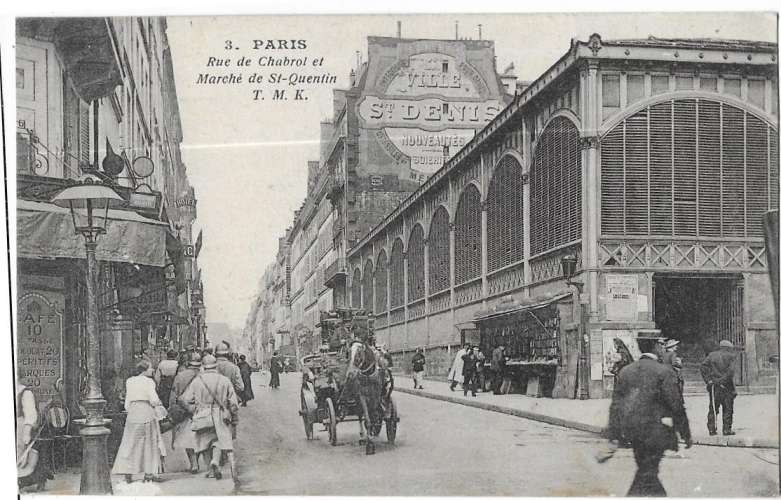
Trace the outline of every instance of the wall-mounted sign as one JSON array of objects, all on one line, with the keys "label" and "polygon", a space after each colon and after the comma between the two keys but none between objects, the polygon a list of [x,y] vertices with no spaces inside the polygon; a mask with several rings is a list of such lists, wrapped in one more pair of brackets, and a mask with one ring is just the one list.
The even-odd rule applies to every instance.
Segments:
[{"label": "wall-mounted sign", "polygon": [[48,298],[36,292],[30,292],[23,295],[18,302],[17,335],[17,360],[21,383],[32,389],[39,403],[44,403],[50,400],[56,395],[55,382],[63,376],[63,359],[62,314]]},{"label": "wall-mounted sign", "polygon": [[188,207],[195,207],[197,203],[197,199],[190,197],[183,197],[175,200],[175,206],[179,208]]},{"label": "wall-mounted sign", "polygon": [[378,94],[365,95],[357,104],[357,112],[364,128],[373,130],[377,142],[396,163],[410,163],[411,179],[422,181],[439,168],[474,136],[474,131],[482,128],[502,111],[503,103],[496,99],[489,99],[490,92],[484,78],[464,58],[437,52],[425,52],[402,59],[390,67],[380,79],[381,85],[377,90]]},{"label": "wall-mounted sign", "polygon": [[194,246],[192,245],[183,245],[182,247],[183,251],[183,255],[186,257],[194,257],[195,255]]},{"label": "wall-mounted sign", "polygon": [[638,277],[635,275],[613,274],[606,274],[606,315],[608,320],[613,321],[634,321],[637,315],[638,295]]}]

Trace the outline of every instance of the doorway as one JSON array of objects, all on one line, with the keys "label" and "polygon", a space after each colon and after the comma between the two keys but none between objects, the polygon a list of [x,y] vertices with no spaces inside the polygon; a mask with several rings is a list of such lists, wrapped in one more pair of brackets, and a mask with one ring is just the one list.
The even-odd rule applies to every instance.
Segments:
[{"label": "doorway", "polygon": [[[719,342],[725,339],[731,341],[739,353],[745,348],[745,339],[743,313],[743,281],[741,275],[687,275],[671,273],[658,273],[653,277],[654,291],[654,321],[664,337],[681,341],[678,352],[683,361],[683,373],[685,381],[700,382],[699,366],[708,353],[718,348]],[[743,368],[743,355],[738,355],[738,364],[735,368],[735,384],[744,385]]]}]

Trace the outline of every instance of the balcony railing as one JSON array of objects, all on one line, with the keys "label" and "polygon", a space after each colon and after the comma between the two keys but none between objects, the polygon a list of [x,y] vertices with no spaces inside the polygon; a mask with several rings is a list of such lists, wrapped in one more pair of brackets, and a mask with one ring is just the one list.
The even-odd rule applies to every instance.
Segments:
[{"label": "balcony railing", "polygon": [[343,259],[338,259],[326,267],[324,273],[324,286],[331,288],[335,288],[346,281],[347,274]]}]

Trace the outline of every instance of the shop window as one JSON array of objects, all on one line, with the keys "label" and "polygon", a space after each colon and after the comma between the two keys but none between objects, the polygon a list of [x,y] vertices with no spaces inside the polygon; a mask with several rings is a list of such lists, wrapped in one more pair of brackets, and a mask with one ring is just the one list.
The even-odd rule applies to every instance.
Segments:
[{"label": "shop window", "polygon": [[435,212],[432,220],[429,232],[429,281],[430,295],[450,288],[450,247],[449,224],[449,216],[447,210],[441,205]]},{"label": "shop window", "polygon": [[568,118],[557,117],[545,128],[535,149],[534,158],[530,175],[530,227],[531,253],[534,255],[581,238],[581,156],[578,145],[579,135],[577,128]]},{"label": "shop window", "polygon": [[776,131],[757,117],[731,105],[707,100],[682,99],[655,104],[626,119],[607,134],[601,142],[602,216],[602,232],[609,235],[711,237],[762,237],[762,213],[778,205],[778,158]]},{"label": "shop window", "polygon": [[351,304],[353,308],[360,309],[363,307],[361,299],[362,298],[361,289],[362,288],[361,273],[360,269],[356,269],[353,276],[351,287]]},{"label": "shop window", "polygon": [[424,233],[423,228],[420,224],[416,224],[411,233],[408,244],[407,260],[408,270],[407,274],[408,284],[408,300],[412,302],[424,297],[425,289],[424,254]]},{"label": "shop window", "polygon": [[645,75],[627,75],[627,100],[629,104],[636,102],[644,98],[645,94]]},{"label": "shop window", "polygon": [[362,288],[363,294],[363,308],[370,312],[374,312],[374,298],[373,275],[374,277],[373,268],[373,262],[370,260],[365,263],[363,271],[363,284]]},{"label": "shop window", "polygon": [[387,298],[388,276],[387,256],[383,249],[377,259],[377,264],[375,272],[375,289],[376,293],[375,308],[375,312],[378,314],[383,313],[387,311]]},{"label": "shop window", "polygon": [[655,95],[667,92],[669,91],[669,77],[665,75],[651,75],[651,94]]},{"label": "shop window", "polygon": [[738,97],[740,97],[741,93],[741,80],[738,78],[724,78],[723,84],[724,86],[724,93]]},{"label": "shop window", "polygon": [[404,305],[404,258],[403,243],[401,238],[397,238],[394,242],[391,253],[389,269],[390,291],[390,305],[391,309]]},{"label": "shop window", "polygon": [[765,80],[748,80],[748,101],[755,106],[763,110],[765,106]]},{"label": "shop window", "polygon": [[480,276],[481,268],[481,217],[480,194],[474,184],[468,184],[461,195],[456,213],[455,222],[455,286]]},{"label": "shop window", "polygon": [[488,189],[487,204],[488,273],[523,260],[524,227],[523,222],[523,192],[522,171],[520,163],[511,156],[505,156],[496,168],[495,172]]}]

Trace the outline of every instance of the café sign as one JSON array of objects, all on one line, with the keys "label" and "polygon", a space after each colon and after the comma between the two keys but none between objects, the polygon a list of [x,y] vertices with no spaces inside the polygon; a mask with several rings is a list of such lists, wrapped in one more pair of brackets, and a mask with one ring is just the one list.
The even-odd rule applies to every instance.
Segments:
[{"label": "caf\u00e9 sign", "polygon": [[47,402],[56,394],[55,382],[63,376],[63,355],[62,312],[45,296],[36,292],[30,292],[23,295],[18,302],[17,335],[17,361],[19,369],[20,382],[31,389],[35,394],[38,402]]}]

